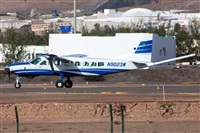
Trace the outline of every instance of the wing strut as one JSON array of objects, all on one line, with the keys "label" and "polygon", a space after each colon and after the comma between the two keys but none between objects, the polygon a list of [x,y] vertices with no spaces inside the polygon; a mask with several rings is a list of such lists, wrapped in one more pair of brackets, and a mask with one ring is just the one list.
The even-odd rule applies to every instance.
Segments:
[{"label": "wing strut", "polygon": [[48,60],[53,74],[55,73],[55,71],[53,65],[53,61],[51,60],[54,60],[55,55],[48,55],[50,56],[46,59]]}]

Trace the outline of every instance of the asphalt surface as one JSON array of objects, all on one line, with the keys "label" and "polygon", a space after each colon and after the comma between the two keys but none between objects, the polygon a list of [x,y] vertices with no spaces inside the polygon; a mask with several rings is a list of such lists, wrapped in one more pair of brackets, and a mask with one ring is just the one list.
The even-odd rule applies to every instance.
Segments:
[{"label": "asphalt surface", "polygon": [[57,88],[53,85],[48,85],[44,86],[43,84],[23,84],[22,88],[18,89],[15,89],[12,84],[2,84],[0,87],[0,103],[4,104],[13,103],[25,103],[23,102],[31,103],[35,102],[39,103],[54,102],[63,102],[76,103],[74,102],[83,103],[99,103],[97,102],[104,103],[119,103],[138,102],[142,102],[175,101],[179,101],[186,102],[191,101],[200,102],[200,88],[199,84],[170,84],[160,85],[158,89],[157,84],[141,84],[119,83],[108,83],[106,84],[94,83],[92,84],[77,84],[72,88]]},{"label": "asphalt surface", "polygon": [[101,84],[97,83],[87,84],[77,84],[72,87],[74,88],[57,88],[53,85],[46,84],[48,85],[44,86],[44,84],[22,84],[22,87],[19,89],[15,89],[13,85],[11,84],[4,84],[0,85],[0,92],[3,93],[15,93],[34,92],[45,92],[74,93],[95,93],[110,92],[114,93],[118,92],[137,93],[163,93],[163,91],[166,93],[200,93],[200,83],[198,84],[189,84],[191,83],[185,84],[163,84],[159,85],[155,84],[131,84],[127,82],[128,83],[111,83]]}]

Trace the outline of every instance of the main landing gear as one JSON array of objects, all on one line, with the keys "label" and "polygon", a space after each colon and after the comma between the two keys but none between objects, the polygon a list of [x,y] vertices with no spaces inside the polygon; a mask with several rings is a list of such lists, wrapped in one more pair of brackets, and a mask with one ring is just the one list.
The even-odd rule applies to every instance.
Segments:
[{"label": "main landing gear", "polygon": [[73,86],[73,82],[69,79],[71,78],[69,76],[65,82],[63,82],[63,80],[64,78],[61,79],[56,81],[55,86],[58,88],[63,88],[65,86],[67,88],[71,88]]}]

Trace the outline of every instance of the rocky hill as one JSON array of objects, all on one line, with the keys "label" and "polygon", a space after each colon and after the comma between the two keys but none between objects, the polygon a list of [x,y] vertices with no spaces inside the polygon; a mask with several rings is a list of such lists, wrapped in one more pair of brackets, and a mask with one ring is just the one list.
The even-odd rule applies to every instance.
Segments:
[{"label": "rocky hill", "polygon": [[135,6],[124,7],[119,9],[119,10],[124,11],[129,10],[127,9],[139,7],[142,8],[147,8],[153,10],[168,10],[172,9],[183,10],[192,10],[192,12],[200,12],[200,1],[198,0],[151,0],[151,2],[147,3],[136,4]]},{"label": "rocky hill", "polygon": [[[180,9],[195,10],[199,10],[200,6],[200,4],[199,0],[147,0],[76,0],[77,2],[77,9],[84,10],[84,13],[88,14],[104,9],[109,9],[107,8],[115,9],[119,8],[119,10],[127,10],[131,8],[138,7],[143,7],[156,10]],[[57,10],[59,12],[63,12],[72,11],[73,9],[73,4],[74,0],[33,0],[1,0],[0,3],[0,13],[15,12],[19,12],[28,13],[33,8],[37,8],[38,11],[42,13],[49,13],[53,10]]]}]

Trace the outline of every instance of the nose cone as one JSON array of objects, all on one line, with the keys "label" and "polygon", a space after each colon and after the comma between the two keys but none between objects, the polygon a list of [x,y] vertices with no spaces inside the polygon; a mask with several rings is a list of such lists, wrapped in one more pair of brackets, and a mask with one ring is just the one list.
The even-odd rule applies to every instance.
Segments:
[{"label": "nose cone", "polygon": [[8,68],[9,68],[11,72],[17,71],[25,68],[23,67],[26,65],[30,65],[30,63],[28,62],[20,62],[18,63],[14,63],[9,65]]},{"label": "nose cone", "polygon": [[14,63],[9,65],[9,67],[16,66],[25,65],[29,65],[31,63],[27,62],[20,62],[18,63]]}]

